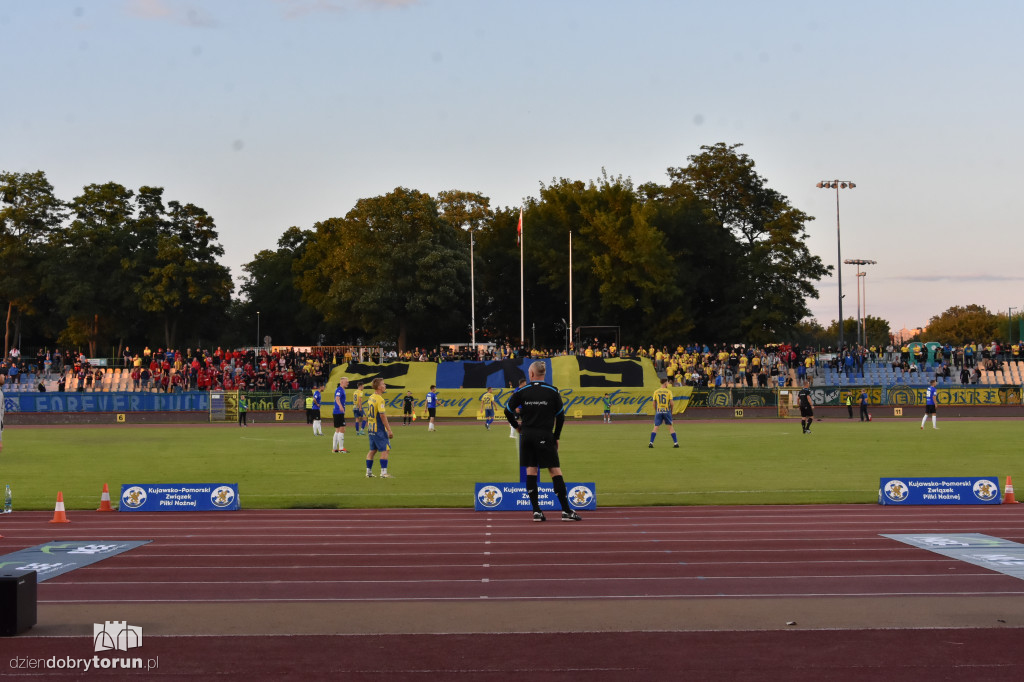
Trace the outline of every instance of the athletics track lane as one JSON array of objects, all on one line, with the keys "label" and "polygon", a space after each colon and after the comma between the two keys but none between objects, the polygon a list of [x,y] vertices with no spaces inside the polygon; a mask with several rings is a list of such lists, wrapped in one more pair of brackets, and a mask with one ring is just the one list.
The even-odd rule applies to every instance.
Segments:
[{"label": "athletics track lane", "polygon": [[[697,680],[756,670],[764,680],[816,670],[832,679],[861,679],[857,671],[885,680],[884,672],[985,667],[987,679],[1024,672],[1018,647],[995,647],[1008,635],[1024,635],[1024,582],[880,537],[881,533],[977,532],[1024,542],[1024,511],[1008,506],[961,509],[832,506],[600,509],[578,524],[533,524],[525,514],[437,510],[250,511],[200,514],[71,513],[69,526],[47,525],[48,514],[20,513],[4,519],[0,552],[54,540],[153,539],[148,545],[39,585],[40,624],[25,636],[3,642],[20,651],[65,649],[99,620],[123,620],[146,627],[146,654],[167,650],[165,665],[222,666],[268,678],[276,654],[258,665],[245,652],[295,648],[317,670],[345,670],[347,679],[378,674],[398,679],[444,669],[465,679],[502,669],[540,679],[576,673],[601,679],[625,679],[623,672],[691,671]],[[516,648],[544,653],[547,640],[573,642],[561,656],[519,658]],[[379,647],[395,652],[381,661],[362,654]],[[210,646],[220,647],[221,663],[202,653]],[[735,657],[745,646],[760,653]]]}]

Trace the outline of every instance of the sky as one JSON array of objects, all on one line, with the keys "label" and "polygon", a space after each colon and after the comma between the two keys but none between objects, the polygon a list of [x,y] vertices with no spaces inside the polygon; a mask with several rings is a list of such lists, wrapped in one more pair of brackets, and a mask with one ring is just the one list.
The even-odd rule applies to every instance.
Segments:
[{"label": "sky", "polygon": [[[841,259],[875,259],[864,279],[867,314],[888,320],[893,329],[921,326],[953,305],[980,304],[995,312],[1024,309],[1019,199],[1024,183],[1024,95],[1018,79],[1024,68],[1024,4],[1018,1],[704,2],[648,0],[0,0],[0,172],[45,172],[59,198],[70,200],[92,182],[164,187],[164,199],[199,205],[213,215],[233,276],[261,249],[275,249],[284,230],[347,214],[359,198],[383,195],[400,186],[435,194],[446,189],[476,191],[490,197],[492,207],[516,207],[556,177],[590,181],[605,171],[642,182],[667,182],[666,168],[681,166],[704,145],[740,143],[768,184],[809,216],[807,247],[831,266]],[[826,326],[839,315],[835,273],[818,284],[820,298],[807,301],[814,317]],[[856,267],[843,265],[844,318],[857,315]],[[840,190],[837,244],[836,191],[815,188],[819,180],[852,180],[857,188]]]}]

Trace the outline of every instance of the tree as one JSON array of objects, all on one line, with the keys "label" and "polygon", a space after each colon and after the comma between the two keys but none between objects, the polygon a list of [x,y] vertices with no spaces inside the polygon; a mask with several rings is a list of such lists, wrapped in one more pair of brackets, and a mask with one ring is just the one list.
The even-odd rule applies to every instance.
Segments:
[{"label": "tree", "polygon": [[129,258],[135,238],[132,228],[134,192],[113,181],[102,185],[92,184],[84,188],[82,194],[73,199],[70,206],[74,218],[68,228],[50,234],[54,265],[43,281],[67,323],[60,340],[74,344],[87,344],[91,356],[95,356],[98,344],[104,335],[111,334],[123,337],[129,329],[137,311],[133,282],[122,263]]},{"label": "tree", "polygon": [[65,204],[53,196],[53,189],[42,170],[30,173],[0,173],[0,262],[4,263],[0,275],[0,299],[7,302],[4,339],[4,357],[10,349],[12,315],[15,311],[32,312],[41,288],[41,273],[45,259],[45,250],[48,236],[59,228],[65,216]]},{"label": "tree", "polygon": [[750,341],[763,342],[782,337],[795,329],[796,324],[810,313],[805,301],[818,295],[814,283],[831,271],[817,256],[812,256],[806,246],[805,224],[814,218],[791,206],[787,198],[768,187],[765,179],[756,173],[753,159],[737,151],[743,145],[718,143],[711,146],[702,146],[700,154],[690,156],[688,167],[667,169],[673,185],[681,185],[691,190],[704,207],[706,213],[712,221],[733,232],[743,247],[738,272],[745,284],[737,315],[741,321],[739,336]]},{"label": "tree", "polygon": [[238,314],[240,320],[255,320],[258,311],[267,334],[291,343],[299,343],[303,338],[307,342],[318,340],[318,335],[328,331],[321,314],[303,300],[298,284],[301,273],[298,265],[315,233],[311,230],[303,230],[294,226],[287,229],[278,240],[276,250],[263,250],[257,253],[251,261],[242,266],[245,276],[240,286],[244,299]]},{"label": "tree", "polygon": [[[457,229],[467,243],[468,252],[472,258],[470,282],[472,289],[470,293],[472,298],[470,308],[471,312],[475,310],[476,291],[475,274],[479,261],[475,248],[476,234],[487,222],[493,219],[494,213],[490,208],[490,199],[482,194],[456,190],[438,192],[437,201],[441,218]],[[470,333],[471,337],[475,335],[475,328]],[[475,318],[471,323],[476,324]]]},{"label": "tree", "polygon": [[1002,332],[1006,331],[1006,316],[1000,317],[991,313],[983,306],[974,304],[963,306],[952,306],[942,313],[931,318],[927,327],[926,334],[929,340],[960,346],[970,343],[984,343],[1002,337]]},{"label": "tree", "polygon": [[[203,209],[194,205],[171,201],[167,220],[158,234],[155,258],[147,273],[134,284],[140,306],[145,311],[157,314],[162,323],[166,347],[175,347],[179,322],[185,321],[192,333],[206,328],[203,323],[224,317],[233,287],[229,270],[216,261],[225,252],[220,244],[213,218]],[[134,243],[143,243],[136,239]]]},{"label": "tree", "polygon": [[465,324],[464,305],[467,295],[468,266],[458,230],[439,216],[437,204],[430,196],[418,191],[399,187],[387,195],[359,200],[343,219],[330,219],[317,224],[315,238],[303,258],[304,273],[300,286],[305,301],[320,311],[328,321],[335,321],[350,329],[361,329],[381,339],[395,339],[400,350],[406,350],[411,335],[420,343],[438,342],[444,334],[460,334]]}]

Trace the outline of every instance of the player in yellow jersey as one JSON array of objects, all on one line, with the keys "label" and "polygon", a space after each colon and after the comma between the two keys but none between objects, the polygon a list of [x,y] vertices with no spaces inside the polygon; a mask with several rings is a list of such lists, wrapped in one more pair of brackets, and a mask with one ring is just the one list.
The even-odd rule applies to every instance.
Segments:
[{"label": "player in yellow jersey", "polygon": [[365,435],[367,430],[367,424],[364,407],[365,394],[364,391],[364,384],[359,383],[354,394],[354,401],[353,414],[356,430],[356,435]]},{"label": "player in yellow jersey", "polygon": [[488,387],[486,392],[481,398],[482,407],[484,412],[485,420],[485,429],[489,430],[495,418],[495,413],[494,406],[495,402],[492,388]]},{"label": "player in yellow jersey", "polygon": [[373,478],[372,468],[375,455],[379,452],[380,456],[381,478],[390,478],[388,471],[388,456],[390,448],[390,439],[394,435],[390,427],[385,411],[385,402],[383,397],[386,387],[384,380],[378,376],[372,382],[373,393],[368,400],[366,409],[367,427],[367,433],[369,437],[369,451],[366,457],[366,478]]},{"label": "player in yellow jersey", "polygon": [[672,413],[674,397],[670,388],[670,381],[667,377],[662,379],[661,387],[653,392],[653,400],[655,413],[654,420],[654,425],[651,435],[648,447],[653,449],[658,427],[663,423],[668,425],[671,433],[675,448],[679,447],[677,435],[672,422]]}]

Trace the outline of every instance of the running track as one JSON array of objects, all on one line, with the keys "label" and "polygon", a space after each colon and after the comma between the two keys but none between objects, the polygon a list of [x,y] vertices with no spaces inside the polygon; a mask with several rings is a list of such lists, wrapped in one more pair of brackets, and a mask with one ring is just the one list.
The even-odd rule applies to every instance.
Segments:
[{"label": "running track", "polygon": [[[531,523],[527,514],[440,510],[303,510],[165,514],[70,512],[71,525],[50,525],[48,513],[22,512],[0,520],[0,554],[52,540],[154,540],[147,545],[39,585],[39,624],[23,636],[0,640],[0,678],[25,678],[28,671],[11,670],[10,658],[91,657],[92,623],[120,619],[144,628],[144,647],[131,654],[159,660],[159,668],[122,678],[191,679],[211,675],[257,679],[484,679],[705,680],[747,678],[753,680],[1019,679],[1024,672],[1024,581],[883,538],[879,534],[978,532],[1024,543],[1024,510],[1019,506],[941,508],[850,506],[604,508],[587,514],[583,523]],[[35,670],[37,677],[69,677],[67,672]],[[120,679],[106,670],[82,678]]]}]

